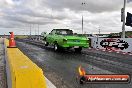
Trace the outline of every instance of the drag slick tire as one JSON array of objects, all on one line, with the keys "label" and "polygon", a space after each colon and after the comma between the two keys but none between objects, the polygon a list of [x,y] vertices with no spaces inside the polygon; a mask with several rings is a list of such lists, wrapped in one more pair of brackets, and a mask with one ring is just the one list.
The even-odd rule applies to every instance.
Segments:
[{"label": "drag slick tire", "polygon": [[83,47],[78,47],[80,48],[74,48],[75,52],[81,52],[82,48]]}]

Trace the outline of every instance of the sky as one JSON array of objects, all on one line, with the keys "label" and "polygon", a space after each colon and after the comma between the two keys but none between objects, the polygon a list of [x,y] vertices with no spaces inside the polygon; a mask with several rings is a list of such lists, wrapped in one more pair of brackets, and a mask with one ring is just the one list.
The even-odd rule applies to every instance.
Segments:
[{"label": "sky", "polygon": [[[11,31],[12,31],[16,34],[22,34],[27,35],[25,34],[30,34],[30,27],[31,29],[31,34],[41,34],[41,32],[50,32],[52,29],[57,28],[66,28],[71,29],[76,33],[82,33],[81,26],[82,14],[84,18],[84,33],[93,33],[91,34],[98,33],[98,32],[100,28],[101,33],[105,33],[120,32],[122,31],[121,12],[121,8],[123,7],[123,1],[125,0],[0,0],[0,35],[7,34]],[[132,0],[128,0],[130,1],[126,4],[126,13],[131,12],[132,14]],[[126,31],[132,31],[131,27],[126,26]],[[82,2],[86,4],[82,5]]]}]

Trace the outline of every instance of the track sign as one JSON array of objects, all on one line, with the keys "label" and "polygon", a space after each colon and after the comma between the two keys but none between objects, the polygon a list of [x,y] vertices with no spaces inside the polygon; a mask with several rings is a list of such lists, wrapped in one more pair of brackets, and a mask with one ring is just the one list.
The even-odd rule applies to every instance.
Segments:
[{"label": "track sign", "polygon": [[131,26],[132,28],[132,14],[128,12],[127,11],[126,23],[125,25],[127,26]]}]

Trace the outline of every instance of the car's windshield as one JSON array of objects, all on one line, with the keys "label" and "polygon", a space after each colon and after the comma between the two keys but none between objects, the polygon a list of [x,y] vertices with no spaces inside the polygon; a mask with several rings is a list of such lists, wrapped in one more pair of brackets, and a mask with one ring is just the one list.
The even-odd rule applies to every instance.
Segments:
[{"label": "car's windshield", "polygon": [[57,34],[64,35],[73,35],[73,31],[71,30],[57,30],[57,32],[56,30]]}]

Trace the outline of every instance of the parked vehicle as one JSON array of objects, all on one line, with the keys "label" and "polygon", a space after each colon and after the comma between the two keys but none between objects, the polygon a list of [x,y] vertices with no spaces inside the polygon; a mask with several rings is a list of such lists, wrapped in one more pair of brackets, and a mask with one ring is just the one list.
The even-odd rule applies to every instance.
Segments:
[{"label": "parked vehicle", "polygon": [[45,45],[46,46],[48,46],[50,44],[54,46],[54,50],[57,51],[63,49],[67,49],[74,48],[76,52],[80,52],[82,49],[83,48],[88,48],[89,46],[89,40],[84,36],[80,36],[74,35],[72,30],[66,29],[53,29],[49,34],[44,37]]}]

